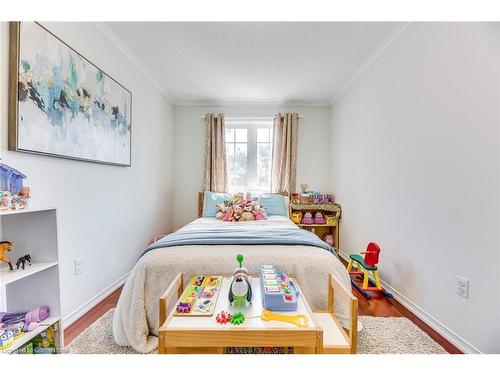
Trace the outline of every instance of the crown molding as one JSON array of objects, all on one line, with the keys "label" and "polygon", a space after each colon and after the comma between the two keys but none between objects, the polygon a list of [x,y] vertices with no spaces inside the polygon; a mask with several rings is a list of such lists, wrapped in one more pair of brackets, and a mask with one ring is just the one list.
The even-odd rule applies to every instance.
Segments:
[{"label": "crown molding", "polygon": [[147,69],[139,59],[125,44],[112,29],[108,26],[106,22],[96,22],[94,23],[101,33],[124,55],[132,64],[149,82],[170,104],[174,105],[176,103],[173,99],[166,91],[161,85],[159,85],[153,74]]},{"label": "crown molding", "polygon": [[227,99],[196,99],[176,100],[174,105],[179,107],[190,106],[203,106],[226,107],[328,107],[332,105],[329,100],[287,100],[271,99],[267,100],[257,99]]},{"label": "crown molding", "polygon": [[399,24],[381,43],[370,55],[366,61],[360,65],[346,82],[342,86],[334,96],[329,104],[332,105],[342,97],[354,84],[395,42],[401,37],[411,24],[411,22],[404,22]]}]

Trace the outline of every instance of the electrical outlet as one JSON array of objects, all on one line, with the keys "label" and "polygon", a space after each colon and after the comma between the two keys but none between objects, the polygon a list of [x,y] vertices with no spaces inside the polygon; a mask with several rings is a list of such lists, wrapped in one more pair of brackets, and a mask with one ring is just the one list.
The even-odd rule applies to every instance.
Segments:
[{"label": "electrical outlet", "polygon": [[83,258],[79,258],[74,260],[74,269],[75,275],[79,275],[79,274],[83,273],[84,269],[84,263]]},{"label": "electrical outlet", "polygon": [[467,299],[469,298],[469,280],[462,277],[458,275],[456,275],[457,282],[456,286],[456,290],[457,294]]}]

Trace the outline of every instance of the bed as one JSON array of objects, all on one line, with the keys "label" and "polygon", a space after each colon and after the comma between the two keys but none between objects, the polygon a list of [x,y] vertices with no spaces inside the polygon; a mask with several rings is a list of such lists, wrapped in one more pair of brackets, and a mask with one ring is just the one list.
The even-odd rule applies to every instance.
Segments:
[{"label": "bed", "polygon": [[[267,220],[244,222],[224,222],[211,217],[198,218],[177,231],[154,243],[145,250],[132,271],[124,286],[113,317],[113,332],[116,343],[123,346],[130,346],[140,353],[146,353],[156,349],[158,344],[157,337],[159,325],[158,299],[177,274],[182,272],[187,276],[185,282],[194,274],[231,274],[236,266],[235,260],[237,253],[243,253],[245,257],[245,265],[250,274],[257,275],[261,263],[271,263],[287,273],[296,277],[312,309],[325,309],[327,304],[327,286],[330,272],[349,289],[350,279],[344,267],[333,250],[311,233],[301,229],[285,216],[270,215]],[[333,310],[342,322],[349,318],[348,305],[341,300],[337,300]]]}]

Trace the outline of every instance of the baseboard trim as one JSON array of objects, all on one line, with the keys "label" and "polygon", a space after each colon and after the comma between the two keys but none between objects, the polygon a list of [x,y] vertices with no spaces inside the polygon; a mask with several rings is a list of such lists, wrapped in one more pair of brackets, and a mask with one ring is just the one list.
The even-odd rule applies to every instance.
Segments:
[{"label": "baseboard trim", "polygon": [[69,314],[63,317],[62,322],[62,326],[63,330],[68,327],[80,318],[97,305],[108,296],[113,292],[123,285],[129,276],[130,272],[128,272],[116,281],[95,296],[93,297]]},{"label": "baseboard trim", "polygon": [[[417,305],[393,287],[381,279],[380,281],[386,290],[392,294],[394,299],[437,332],[447,340],[465,353],[470,354],[483,354],[480,350],[458,335],[438,320]],[[339,254],[344,260],[349,261],[349,256],[345,253],[339,250]]]}]

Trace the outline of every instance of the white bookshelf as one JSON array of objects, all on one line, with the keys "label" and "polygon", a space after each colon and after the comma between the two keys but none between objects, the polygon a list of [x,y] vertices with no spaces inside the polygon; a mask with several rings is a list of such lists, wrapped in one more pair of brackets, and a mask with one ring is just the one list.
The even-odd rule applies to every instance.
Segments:
[{"label": "white bookshelf", "polygon": [[[50,312],[50,317],[41,323],[35,331],[27,333],[15,341],[14,345],[6,349],[7,354],[13,352],[54,323],[58,325],[59,348],[62,348],[63,336],[61,328],[61,321],[59,267],[59,260],[57,234],[57,212],[55,208],[29,208],[18,211],[0,211],[0,217],[1,225],[0,240],[7,240],[13,242],[13,250],[7,254],[15,270],[11,271],[2,263],[0,270],[0,311],[17,312],[29,311],[41,305],[49,306]],[[31,267],[26,263],[24,270],[16,268],[15,261],[24,254],[30,254],[32,259]]]}]

